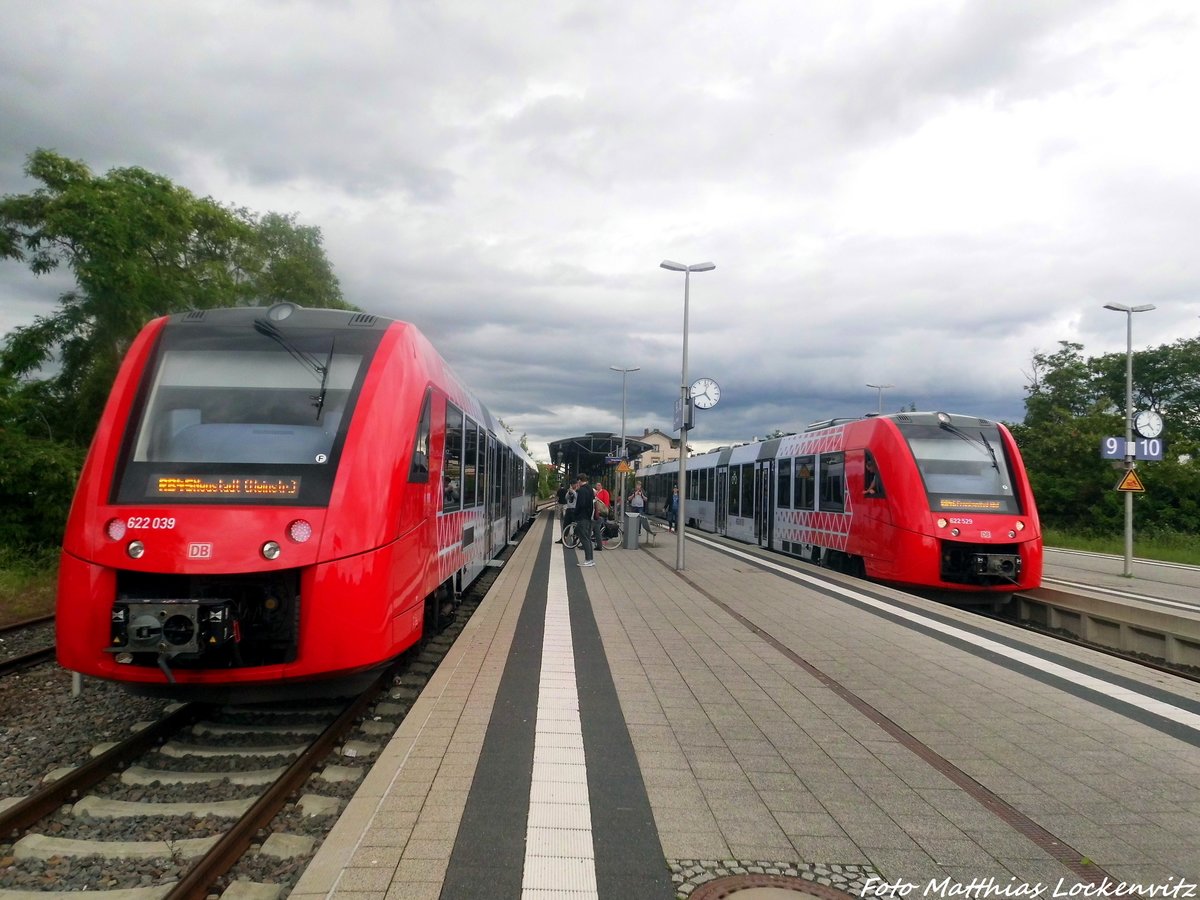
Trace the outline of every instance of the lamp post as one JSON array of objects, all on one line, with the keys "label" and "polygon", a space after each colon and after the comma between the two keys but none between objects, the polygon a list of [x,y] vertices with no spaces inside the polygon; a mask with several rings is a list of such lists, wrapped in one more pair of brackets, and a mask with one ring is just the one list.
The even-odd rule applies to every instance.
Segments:
[{"label": "lamp post", "polygon": [[[1103,308],[1125,313],[1127,317],[1126,401],[1125,406],[1125,468],[1127,472],[1134,468],[1135,448],[1133,437],[1133,361],[1132,338],[1132,313],[1150,311],[1156,308],[1154,304],[1145,304],[1132,307],[1120,304],[1110,303]],[[1124,561],[1123,576],[1132,578],[1133,536],[1133,492],[1125,491],[1124,543]]]},{"label": "lamp post", "polygon": [[878,393],[878,405],[877,410],[880,415],[882,412],[882,394],[884,390],[895,386],[892,384],[871,384],[869,383],[865,385],[870,388],[877,389]]},{"label": "lamp post", "polygon": [[[609,366],[610,370],[622,373],[622,404],[621,427],[621,444],[620,449],[621,465],[625,465],[626,455],[626,382],[628,373],[640,371],[640,367],[630,367],[626,368],[614,366]],[[618,505],[618,522],[624,527],[625,497],[626,489],[625,472],[620,471],[620,491]]]},{"label": "lamp post", "polygon": [[680,431],[679,464],[678,480],[679,496],[678,514],[676,522],[677,542],[676,571],[684,571],[685,565],[684,552],[686,517],[685,513],[686,503],[687,421],[688,399],[688,321],[690,273],[695,272],[711,271],[716,268],[713,262],[686,265],[665,259],[659,266],[665,269],[684,272],[685,276],[681,386],[681,403],[682,419]]}]

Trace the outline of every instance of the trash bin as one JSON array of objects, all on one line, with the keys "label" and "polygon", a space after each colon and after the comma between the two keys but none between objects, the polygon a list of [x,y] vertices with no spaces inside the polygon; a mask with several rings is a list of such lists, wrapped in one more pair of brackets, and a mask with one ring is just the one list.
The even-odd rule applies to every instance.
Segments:
[{"label": "trash bin", "polygon": [[635,550],[639,549],[640,521],[640,514],[633,512],[625,512],[625,521],[623,543],[623,549],[628,549]]}]

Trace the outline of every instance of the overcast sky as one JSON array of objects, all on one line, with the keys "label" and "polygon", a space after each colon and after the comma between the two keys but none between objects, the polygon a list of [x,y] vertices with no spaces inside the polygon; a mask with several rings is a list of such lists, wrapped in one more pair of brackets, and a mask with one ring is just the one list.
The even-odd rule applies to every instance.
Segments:
[{"label": "overcast sky", "polygon": [[[658,268],[663,259],[717,266],[691,278],[689,377],[712,376],[723,388],[719,406],[699,414],[694,447],[735,442],[828,417],[875,411],[882,383],[884,409],[937,409],[1020,421],[1032,354],[1074,339],[1091,355],[1125,350],[1125,316],[1101,309],[1106,302],[1159,307],[1134,319],[1134,349],[1195,336],[1200,328],[1200,33],[1194,0],[1008,0],[933,2],[843,0],[568,2],[485,0],[379,2],[0,0],[0,194],[33,190],[22,168],[38,146],[84,161],[95,173],[137,164],[220,202],[291,214],[319,228],[347,299],[365,310],[416,322],[488,406],[546,458],[546,442],[588,431],[621,431],[621,376],[608,366],[642,367],[628,378],[627,433],[669,427],[681,376],[683,275]],[[64,284],[0,261],[0,334],[52,309]]]}]

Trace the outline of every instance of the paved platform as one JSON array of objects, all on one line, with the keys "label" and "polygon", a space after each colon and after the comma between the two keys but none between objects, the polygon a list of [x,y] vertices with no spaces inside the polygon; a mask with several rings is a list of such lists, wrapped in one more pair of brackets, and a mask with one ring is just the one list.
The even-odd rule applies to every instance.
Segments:
[{"label": "paved platform", "polygon": [[964,613],[772,557],[718,550],[707,537],[688,544],[685,573],[674,572],[675,538],[660,533],[655,546],[599,553],[594,569],[576,566],[583,554],[554,545],[552,517],[535,524],[413,707],[291,895],[295,898],[668,898],[682,895],[735,871],[796,875],[847,893],[900,896],[978,896],[1103,896],[1104,885],[1123,880],[1187,896],[1180,885],[1200,880],[1200,689],[1040,638],[1014,635]]}]

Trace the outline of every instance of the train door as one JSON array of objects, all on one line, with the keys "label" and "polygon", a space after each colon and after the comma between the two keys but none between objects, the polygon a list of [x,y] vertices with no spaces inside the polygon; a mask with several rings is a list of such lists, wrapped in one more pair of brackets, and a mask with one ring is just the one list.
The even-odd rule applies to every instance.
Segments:
[{"label": "train door", "polygon": [[728,466],[723,466],[713,470],[716,481],[715,508],[715,518],[714,529],[716,533],[722,535],[726,534],[727,520],[728,473]]},{"label": "train door", "polygon": [[772,539],[773,511],[774,460],[770,459],[756,462],[754,475],[755,487],[754,493],[755,499],[755,537],[759,546],[770,548]]},{"label": "train door", "polygon": [[488,559],[492,558],[496,551],[494,533],[492,526],[494,520],[493,505],[493,499],[500,473],[496,465],[496,445],[495,438],[489,433],[486,438],[486,447],[483,454],[485,462],[484,464],[487,476],[485,484],[485,491],[483,495],[484,527],[487,534],[486,550]]}]

